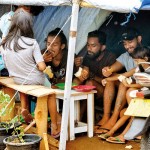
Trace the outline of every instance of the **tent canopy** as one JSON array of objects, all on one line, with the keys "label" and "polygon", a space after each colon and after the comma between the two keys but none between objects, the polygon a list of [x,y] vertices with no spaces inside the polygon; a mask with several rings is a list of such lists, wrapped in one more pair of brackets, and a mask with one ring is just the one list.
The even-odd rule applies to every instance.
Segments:
[{"label": "tent canopy", "polygon": [[[80,6],[87,7],[96,7],[107,10],[117,12],[121,12],[125,13],[130,12],[137,12],[140,8],[144,8],[149,9],[150,7],[150,0],[121,0],[121,2],[120,4],[120,0],[82,0]],[[51,5],[55,6],[62,5],[72,5],[72,1],[70,0],[33,0],[35,1],[31,0],[0,0],[0,4],[8,4],[25,5],[40,5],[47,6]]]}]

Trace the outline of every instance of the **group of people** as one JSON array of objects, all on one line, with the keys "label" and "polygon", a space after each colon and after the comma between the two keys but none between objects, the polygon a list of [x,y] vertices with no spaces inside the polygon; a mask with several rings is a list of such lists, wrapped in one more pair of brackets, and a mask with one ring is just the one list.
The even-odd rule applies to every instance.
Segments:
[{"label": "group of people", "polygon": [[[122,142],[125,142],[124,135],[130,126],[132,119],[130,116],[125,116],[124,111],[131,100],[130,93],[133,90],[141,88],[141,87],[132,77],[132,83],[129,84],[126,79],[133,76],[133,75],[137,70],[138,63],[141,62],[149,61],[150,57],[150,49],[141,45],[142,38],[137,29],[129,28],[123,32],[121,42],[126,50],[127,51],[117,58],[114,54],[106,49],[106,35],[104,32],[96,30],[88,33],[86,51],[85,57],[76,57],[74,63],[74,73],[77,72],[80,67],[82,68],[81,75],[72,77],[74,83],[78,84],[93,85],[96,87],[97,92],[95,96],[96,99],[103,99],[103,105],[104,113],[102,118],[95,127],[95,133],[99,135],[100,138],[107,139],[107,141],[114,141],[113,137],[111,137],[117,129],[123,125],[126,121],[130,119],[129,124],[123,133],[119,137]],[[3,39],[1,45],[2,53],[6,68],[16,84],[39,85],[43,85],[49,87],[51,87],[57,83],[61,82],[65,82],[67,59],[67,41],[66,37],[61,29],[57,28],[52,31],[50,31],[46,39],[46,48],[41,51],[37,42],[34,37],[34,33],[32,27],[33,19],[29,9],[19,8],[14,13],[11,19],[10,27],[7,34]],[[60,128],[61,116],[57,113],[56,106],[56,101],[55,94],[51,94],[48,99],[48,107],[51,119],[51,135],[56,138],[60,135]],[[29,104],[27,95],[20,93],[21,106],[23,115],[27,113],[29,119],[27,122],[33,121],[33,119],[29,112]],[[43,73],[47,66],[51,66],[51,70],[53,74],[51,78]],[[83,116],[86,108],[85,102],[82,106],[81,117]],[[115,105],[113,113],[111,113],[112,104],[115,99]],[[145,64],[142,64],[145,70],[149,69],[149,65]],[[125,68],[126,72],[122,74],[118,74],[118,72]],[[117,97],[115,98],[115,93],[117,93]],[[116,92],[116,86],[118,89]]]},{"label": "group of people", "polygon": [[[139,64],[143,62],[148,62],[150,58],[150,48],[141,44],[142,38],[138,30],[134,28],[128,28],[127,30],[123,32],[121,41],[123,45],[127,52],[124,53],[117,58],[115,63],[110,66],[104,67],[102,70],[103,74],[106,78],[102,79],[102,84],[105,86],[103,102],[104,102],[104,113],[102,119],[100,120],[95,128],[95,133],[99,134],[100,138],[112,143],[125,143],[125,135],[128,132],[133,120],[133,117],[124,115],[124,113],[126,109],[131,101],[132,97],[130,96],[130,92],[141,88],[142,86],[138,83],[136,83],[134,77],[133,79],[133,74],[138,71],[140,71],[138,65]],[[113,137],[112,137],[119,128],[124,125],[127,120],[129,120],[128,124],[124,130],[120,135]],[[144,71],[145,72],[149,72],[149,65],[144,63],[142,64],[141,64]],[[115,98],[115,105],[114,108],[113,113],[111,113],[111,109],[112,103]],[[120,74],[116,73],[125,67],[126,71],[127,72]],[[116,87],[118,87],[117,92],[117,94],[116,99],[115,97]],[[131,78],[130,82],[128,81],[129,77]],[[139,139],[142,137],[137,137],[135,138]]]}]

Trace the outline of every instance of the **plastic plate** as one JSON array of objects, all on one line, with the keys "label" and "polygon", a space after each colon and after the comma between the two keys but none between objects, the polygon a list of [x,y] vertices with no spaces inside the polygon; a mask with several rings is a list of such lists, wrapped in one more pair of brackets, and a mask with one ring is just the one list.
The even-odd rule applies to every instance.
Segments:
[{"label": "plastic plate", "polygon": [[72,87],[73,89],[79,92],[88,92],[96,88],[95,86],[85,85],[80,85]]},{"label": "plastic plate", "polygon": [[[64,90],[65,86],[65,83],[58,83],[56,84],[55,85],[55,86],[62,90]],[[75,86],[77,85],[74,83],[72,83],[72,87]]]}]

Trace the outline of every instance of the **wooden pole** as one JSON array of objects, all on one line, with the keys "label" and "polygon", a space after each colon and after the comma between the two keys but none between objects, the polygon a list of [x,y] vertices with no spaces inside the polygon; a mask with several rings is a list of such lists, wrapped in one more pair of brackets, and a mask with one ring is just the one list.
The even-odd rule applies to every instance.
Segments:
[{"label": "wooden pole", "polygon": [[73,68],[74,61],[75,47],[76,42],[77,28],[78,19],[79,5],[79,1],[81,0],[73,0],[72,13],[70,29],[69,41],[68,54],[66,76],[65,84],[64,99],[63,106],[62,119],[61,130],[60,139],[60,143],[59,150],[65,150],[66,148],[66,140],[68,124],[69,108],[70,101],[71,87],[72,82]]},{"label": "wooden pole", "polygon": [[43,136],[45,147],[46,150],[49,150],[48,140],[47,133],[43,133]]}]

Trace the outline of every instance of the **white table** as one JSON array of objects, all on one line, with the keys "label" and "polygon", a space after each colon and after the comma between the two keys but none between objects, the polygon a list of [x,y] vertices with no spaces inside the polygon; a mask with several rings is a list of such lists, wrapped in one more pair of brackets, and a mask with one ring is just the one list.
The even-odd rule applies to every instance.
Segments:
[{"label": "white table", "polygon": [[[69,122],[69,128],[70,132],[69,137],[70,135],[70,140],[74,140],[75,138],[75,134],[77,133],[88,132],[88,137],[93,137],[94,118],[94,93],[98,92],[95,90],[93,90],[89,92],[77,92],[74,90],[72,90],[71,93],[70,105]],[[80,100],[87,100],[87,123],[80,122]],[[64,90],[55,89],[56,94],[56,98],[59,99],[63,100],[64,98]],[[59,110],[59,101],[57,101],[58,102],[57,105]],[[75,124],[76,120],[77,122],[77,127]]]}]

